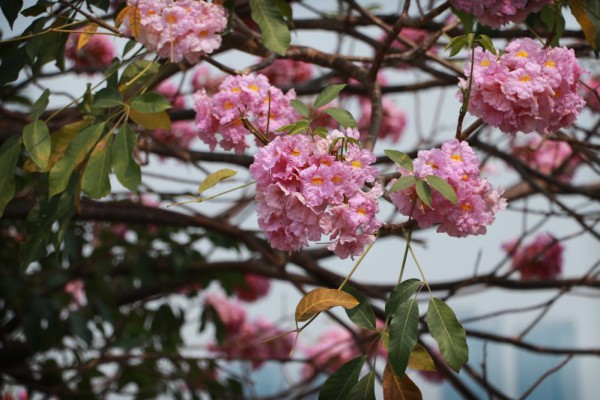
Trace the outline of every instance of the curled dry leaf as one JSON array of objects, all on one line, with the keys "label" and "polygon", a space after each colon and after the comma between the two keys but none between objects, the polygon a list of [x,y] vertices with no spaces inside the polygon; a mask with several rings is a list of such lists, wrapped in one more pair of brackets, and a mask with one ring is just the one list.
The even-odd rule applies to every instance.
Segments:
[{"label": "curled dry leaf", "polygon": [[300,301],[297,306],[295,314],[295,321],[300,322],[305,321],[322,311],[328,310],[336,306],[341,306],[347,309],[355,308],[359,303],[359,301],[351,295],[345,292],[336,289],[318,288],[306,294]]}]

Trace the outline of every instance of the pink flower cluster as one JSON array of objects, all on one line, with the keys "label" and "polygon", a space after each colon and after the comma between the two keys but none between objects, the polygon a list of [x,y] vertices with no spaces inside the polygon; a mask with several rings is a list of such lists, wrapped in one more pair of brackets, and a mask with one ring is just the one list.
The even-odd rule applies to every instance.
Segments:
[{"label": "pink flower cluster", "polygon": [[[160,129],[152,131],[151,136],[168,145],[172,145],[184,148],[189,147],[190,143],[196,138],[197,133],[192,123],[188,121],[174,121],[171,125],[171,130]],[[184,98],[173,83],[168,81],[163,81],[156,89],[156,91],[165,97],[171,104],[173,110],[182,110],[186,108],[186,102]]]},{"label": "pink flower cluster", "polygon": [[247,320],[245,312],[239,303],[234,302],[214,293],[206,295],[205,304],[213,308],[225,327],[226,332],[224,340],[220,343],[211,346],[212,350],[219,353],[232,360],[247,360],[252,362],[253,369],[259,368],[266,360],[284,360],[289,359],[294,339],[293,335],[283,335],[273,340],[265,341],[283,333],[280,329],[264,319],[259,319],[252,321]]},{"label": "pink flower cluster", "polygon": [[309,80],[312,76],[313,72],[312,65],[308,63],[286,59],[276,59],[272,64],[262,70],[261,73],[266,76],[271,84],[278,86],[291,86]]},{"label": "pink flower cluster", "polygon": [[531,244],[518,246],[519,239],[515,239],[502,245],[502,247],[512,258],[512,267],[520,272],[521,280],[537,280],[552,279],[561,275],[563,264],[563,253],[564,247],[551,235],[547,233],[542,233],[537,236]]},{"label": "pink flower cluster", "polygon": [[[230,76],[223,80],[219,87],[219,92],[210,98],[204,89],[194,94],[194,108],[196,112],[196,125],[200,131],[198,136],[214,150],[218,143],[224,150],[234,150],[239,154],[249,147],[245,137],[251,132],[243,125],[242,117],[246,117],[258,130],[270,139],[274,137],[277,129],[296,120],[297,116],[290,104],[291,99],[295,98],[295,92],[291,89],[285,96],[280,89],[270,85],[266,77],[260,74],[256,75]],[[220,133],[220,140],[215,134]]]},{"label": "pink flower cluster", "polygon": [[432,190],[431,208],[421,202],[417,197],[415,186],[391,194],[391,199],[403,215],[411,215],[421,228],[428,228],[435,224],[440,224],[437,231],[446,233],[450,236],[459,237],[482,234],[486,233],[486,226],[493,222],[496,212],[506,207],[506,200],[501,197],[503,189],[494,190],[488,181],[480,178],[479,162],[477,157],[466,141],[462,142],[454,139],[444,143],[440,149],[425,150],[419,151],[418,156],[414,162],[414,172],[398,167],[399,172],[403,175],[414,175],[418,180],[433,174],[445,180],[454,188],[457,198],[457,204],[453,204],[436,191]]},{"label": "pink flower cluster", "polygon": [[65,52],[65,57],[74,63],[73,67],[75,71],[82,71],[91,73],[96,72],[100,72],[111,64],[115,56],[115,51],[113,42],[106,35],[100,34],[94,34],[85,45],[78,50],[78,44],[81,33],[78,32],[70,34],[66,43]]},{"label": "pink flower cluster", "polygon": [[269,292],[271,284],[269,279],[263,276],[250,273],[244,275],[244,281],[243,285],[235,287],[234,291],[236,295],[240,300],[248,302],[253,302],[266,296]]},{"label": "pink flower cluster", "polygon": [[[383,116],[378,137],[380,139],[389,139],[390,142],[395,143],[399,142],[407,123],[407,118],[403,109],[387,98],[382,99]],[[358,122],[359,129],[362,131],[366,131],[370,125],[371,115],[371,104],[369,100],[365,98],[360,99],[361,116]]]},{"label": "pink flower cluster", "polygon": [[[506,48],[506,52],[497,58],[492,54],[477,48],[474,57],[472,90],[467,110],[474,115],[481,118],[488,124],[500,128],[503,132],[512,133],[519,131],[528,133],[536,130],[541,133],[548,133],[570,125],[575,121],[585,103],[577,90],[577,83],[582,71],[576,60],[573,50],[564,47],[544,48],[534,40],[527,38],[511,42]],[[471,66],[469,61],[465,67],[466,80],[461,80],[457,97],[463,102],[463,92],[467,89]]]},{"label": "pink flower cluster", "polygon": [[[223,6],[216,3],[209,3],[204,1],[188,0],[128,0],[128,6],[137,7],[140,16],[139,35],[135,38],[151,51],[155,52],[160,56],[169,59],[173,62],[178,62],[184,59],[191,63],[197,63],[202,55],[210,53],[220,47],[222,39],[220,33],[225,29],[227,22],[226,12]],[[125,34],[131,34],[131,22],[128,15],[125,20]]]},{"label": "pink flower cluster", "polygon": [[223,76],[214,76],[206,65],[201,64],[197,67],[196,67],[193,73],[191,81],[191,85],[194,92],[204,89],[207,95],[211,96],[218,92],[219,87],[223,80]]},{"label": "pink flower cluster", "polygon": [[522,145],[514,145],[511,150],[513,156],[514,156],[534,170],[549,176],[554,176],[565,182],[569,182],[572,178],[577,167],[581,162],[581,158],[576,155],[571,147],[568,143],[562,141],[546,140],[537,135],[531,135],[526,143]]},{"label": "pink flower cluster", "polygon": [[496,29],[503,25],[513,22],[517,23],[524,21],[528,15],[539,11],[548,4],[552,3],[553,0],[450,0],[451,5],[455,8],[466,13],[475,15],[481,23]]},{"label": "pink flower cluster", "polygon": [[338,370],[345,363],[363,354],[350,331],[341,327],[334,327],[323,333],[316,345],[304,349],[304,352],[311,361],[304,366],[302,373],[304,378],[310,378],[321,372],[332,374]]},{"label": "pink flower cluster", "polygon": [[600,101],[598,97],[600,96],[600,75],[595,77],[585,82],[588,86],[590,86],[592,90],[591,92],[588,88],[582,88],[583,96],[587,105],[590,109],[596,112],[600,112]]},{"label": "pink flower cluster", "polygon": [[349,141],[358,139],[359,131],[349,128],[345,133],[335,130],[330,133],[326,139],[301,135],[280,136],[256,153],[250,171],[256,181],[256,194],[258,223],[273,248],[290,252],[298,250],[310,241],[318,241],[322,234],[329,235],[332,241],[328,248],[341,258],[360,255],[366,246],[373,241],[381,223],[376,217],[378,210],[377,198],[382,195],[382,188],[376,183],[368,193],[360,189],[367,182],[373,182],[378,174],[377,168],[370,166],[375,160],[373,153]]}]

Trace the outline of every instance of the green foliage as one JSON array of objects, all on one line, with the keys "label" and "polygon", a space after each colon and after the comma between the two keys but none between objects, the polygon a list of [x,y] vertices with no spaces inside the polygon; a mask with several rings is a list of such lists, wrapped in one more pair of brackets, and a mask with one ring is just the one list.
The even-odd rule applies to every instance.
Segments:
[{"label": "green foliage", "polygon": [[401,304],[407,301],[421,288],[422,284],[420,280],[412,278],[414,279],[409,279],[401,283],[393,289],[387,302],[385,306],[385,313],[386,319],[390,319],[394,315]]},{"label": "green foliage", "polygon": [[0,2],[0,8],[2,11],[12,30],[14,22],[18,16],[20,11],[23,6],[23,0],[12,0],[10,1],[4,1]]},{"label": "green foliage", "polygon": [[120,127],[117,135],[112,153],[112,167],[116,176],[120,183],[128,189],[135,192],[138,188],[141,182],[141,170],[133,156],[136,138],[134,132],[126,122]]},{"label": "green foliage", "polygon": [[406,189],[415,185],[417,181],[416,177],[413,175],[406,175],[408,176],[403,176],[396,180],[388,192],[392,193]]},{"label": "green foliage", "polygon": [[169,102],[165,97],[158,93],[152,92],[147,92],[132,98],[130,105],[133,110],[146,114],[149,113],[155,113],[163,111],[171,108],[171,104]]},{"label": "green foliage", "polygon": [[50,89],[45,89],[42,94],[39,98],[32,106],[30,112],[30,116],[33,120],[37,120],[46,109],[49,103]]},{"label": "green foliage", "polygon": [[426,205],[431,208],[432,195],[431,192],[429,185],[423,180],[418,180],[415,186],[417,195],[420,200]]},{"label": "green foliage", "polygon": [[91,197],[97,199],[107,196],[111,191],[111,187],[109,175],[112,167],[112,151],[113,139],[112,135],[106,135],[96,146],[92,152],[82,177],[82,190]]},{"label": "green foliage", "polygon": [[350,112],[344,109],[338,108],[332,108],[334,107],[323,110],[324,112],[332,117],[341,124],[344,129],[349,128],[356,128],[357,124],[354,118]]},{"label": "green foliage", "polygon": [[310,118],[310,111],[307,105],[301,101],[297,99],[292,99],[290,103],[291,105],[298,114],[305,118]]},{"label": "green foliage", "polygon": [[284,19],[280,8],[275,0],[250,0],[251,14],[252,19],[259,25],[261,32],[263,42],[266,48],[280,55],[284,55],[290,43],[291,39],[290,33],[287,25]]},{"label": "green foliage", "polygon": [[409,171],[413,171],[413,164],[411,158],[405,153],[399,151],[393,150],[384,150],[385,155],[391,160],[400,166]]},{"label": "green foliage", "polygon": [[338,97],[339,93],[348,85],[345,84],[338,84],[334,85],[331,85],[327,87],[321,92],[317,96],[313,104],[313,108],[316,109],[324,106],[328,104]]},{"label": "green foliage", "polygon": [[356,325],[365,329],[372,330],[376,330],[376,318],[374,312],[367,299],[364,295],[350,285],[346,284],[342,290],[350,294],[359,301],[359,305],[353,308],[344,310],[348,316]]},{"label": "green foliage", "polygon": [[324,382],[320,390],[318,400],[346,400],[350,392],[354,388],[358,381],[359,376],[365,361],[366,361],[366,356],[361,356],[349,361],[342,366]]},{"label": "green foliage", "polygon": [[468,360],[468,349],[465,331],[452,310],[443,300],[432,298],[429,303],[427,315],[427,325],[432,336],[438,344],[440,351],[449,367],[458,372]]},{"label": "green foliage", "polygon": [[371,371],[360,379],[356,385],[352,389],[349,393],[347,399],[350,400],[375,400],[374,386],[375,378],[375,371]]},{"label": "green foliage", "polygon": [[208,189],[213,187],[220,182],[236,175],[238,172],[233,170],[226,168],[214,172],[208,175],[205,180],[201,183],[197,192],[201,193]]},{"label": "green foliage", "polygon": [[49,196],[52,197],[64,191],[74,170],[86,159],[88,155],[100,138],[104,130],[105,123],[101,122],[86,128],[79,133],[69,144],[63,156],[51,169],[49,179]]},{"label": "green foliage", "polygon": [[455,205],[457,203],[457,199],[456,194],[453,187],[445,180],[437,176],[433,175],[429,175],[424,178],[430,187],[440,193],[441,195]]},{"label": "green foliage", "polygon": [[0,175],[0,215],[1,217],[7,204],[13,197],[15,193],[15,171],[19,158],[21,150],[21,142],[19,136],[13,136],[5,141],[0,148],[0,171],[3,171]]},{"label": "green foliage", "polygon": [[37,120],[25,126],[23,132],[23,142],[26,149],[29,153],[33,161],[42,171],[46,170],[51,152],[51,142],[50,133],[46,123],[40,120]]},{"label": "green foliage", "polygon": [[407,368],[410,354],[417,342],[418,334],[419,315],[418,306],[416,299],[411,299],[400,304],[393,316],[391,322],[389,335],[388,358],[394,372],[398,376],[402,376]]},{"label": "green foliage", "polygon": [[118,107],[123,105],[123,99],[120,92],[116,88],[110,87],[102,89],[95,94],[93,100],[93,107],[102,108],[109,108]]}]

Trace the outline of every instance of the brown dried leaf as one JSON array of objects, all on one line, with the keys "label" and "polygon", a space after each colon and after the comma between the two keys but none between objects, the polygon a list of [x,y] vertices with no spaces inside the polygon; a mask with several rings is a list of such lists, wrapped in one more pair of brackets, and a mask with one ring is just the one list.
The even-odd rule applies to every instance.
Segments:
[{"label": "brown dried leaf", "polygon": [[409,377],[405,374],[400,378],[393,372],[389,363],[388,363],[384,369],[383,380],[383,392],[384,400],[422,400],[422,395],[419,389]]},{"label": "brown dried leaf", "polygon": [[130,18],[129,19],[131,32],[134,37],[139,37],[141,25],[141,18],[139,9],[137,7],[133,7],[129,14]]},{"label": "brown dried leaf", "polygon": [[136,8],[133,6],[125,6],[119,13],[116,17],[115,20],[115,26],[118,27],[122,24],[124,20],[129,14],[130,13],[132,8]]},{"label": "brown dried leaf", "polygon": [[297,306],[295,314],[295,321],[300,322],[305,321],[322,311],[328,310],[336,306],[341,306],[347,309],[355,308],[360,303],[353,296],[345,292],[335,289],[317,288],[306,294],[300,301]]}]

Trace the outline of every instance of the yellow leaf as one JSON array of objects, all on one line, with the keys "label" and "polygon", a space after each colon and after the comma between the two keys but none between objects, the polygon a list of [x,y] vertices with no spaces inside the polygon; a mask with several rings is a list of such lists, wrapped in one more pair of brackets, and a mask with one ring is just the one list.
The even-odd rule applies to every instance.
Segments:
[{"label": "yellow leaf", "polygon": [[78,41],[77,48],[78,51],[87,44],[97,30],[98,26],[94,24],[90,24],[92,25],[87,25],[83,30],[83,31],[79,37]]},{"label": "yellow leaf", "polygon": [[169,116],[167,112],[163,111],[154,113],[143,113],[130,109],[129,116],[134,122],[148,130],[163,129],[167,130],[171,129],[171,121]]},{"label": "yellow leaf", "polygon": [[46,169],[47,171],[51,170],[55,163],[60,160],[69,144],[78,133],[92,123],[93,118],[86,118],[84,119],[64,126],[51,134],[51,152]]},{"label": "yellow leaf", "polygon": [[418,344],[416,345],[410,354],[408,364],[408,368],[425,371],[436,371],[435,365],[431,357],[425,348]]},{"label": "yellow leaf", "polygon": [[141,18],[139,10],[137,7],[132,7],[131,11],[129,13],[129,22],[131,31],[134,37],[139,37],[141,24]]},{"label": "yellow leaf", "polygon": [[24,172],[31,173],[38,173],[43,171],[35,164],[31,158],[27,158],[24,163],[22,168]]},{"label": "yellow leaf", "polygon": [[225,168],[209,174],[199,187],[198,191],[201,193],[206,190],[214,186],[223,180],[236,175],[237,171]]},{"label": "yellow leaf", "polygon": [[132,6],[125,6],[118,14],[115,19],[115,25],[117,28],[123,23],[124,19],[128,16],[131,11],[132,8],[135,8]]},{"label": "yellow leaf", "polygon": [[384,400],[422,400],[422,395],[419,389],[409,377],[405,373],[401,378],[396,375],[391,368],[390,364],[388,363],[384,370],[382,387],[383,385],[383,394]]},{"label": "yellow leaf", "polygon": [[583,0],[567,0],[572,13],[576,18],[584,33],[586,39],[592,48],[596,51],[596,39],[595,41],[596,33],[595,28],[593,24],[590,20],[587,13],[584,5]]},{"label": "yellow leaf", "polygon": [[317,288],[308,293],[301,299],[296,308],[295,317],[295,321],[300,322],[305,321],[322,311],[328,310],[336,306],[341,306],[347,309],[355,308],[360,303],[353,296],[345,292],[335,289]]}]

